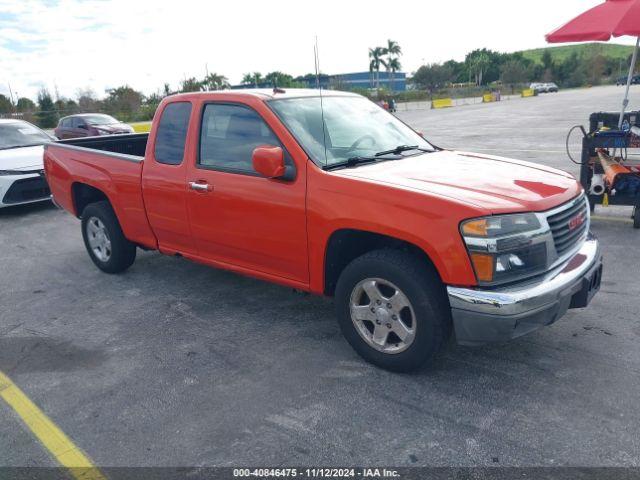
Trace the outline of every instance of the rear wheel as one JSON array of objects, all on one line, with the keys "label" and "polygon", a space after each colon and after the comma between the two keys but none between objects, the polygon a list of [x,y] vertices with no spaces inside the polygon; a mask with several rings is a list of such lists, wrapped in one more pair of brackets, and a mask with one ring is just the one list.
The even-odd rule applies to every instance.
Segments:
[{"label": "rear wheel", "polygon": [[341,330],[352,347],[366,360],[385,369],[404,372],[417,369],[431,359],[441,347],[451,332],[450,312],[443,285],[434,269],[414,256],[402,251],[390,250],[378,250],[366,254],[356,259],[342,272],[336,288],[336,310]]},{"label": "rear wheel", "polygon": [[107,273],[119,273],[125,271],[134,263],[136,255],[136,245],[125,238],[115,213],[108,202],[104,201],[88,205],[84,210],[82,216],[82,233],[86,249],[91,259],[98,268]]},{"label": "rear wheel", "polygon": [[636,229],[640,229],[640,209],[638,205],[637,204],[634,208],[633,213],[633,227]]}]

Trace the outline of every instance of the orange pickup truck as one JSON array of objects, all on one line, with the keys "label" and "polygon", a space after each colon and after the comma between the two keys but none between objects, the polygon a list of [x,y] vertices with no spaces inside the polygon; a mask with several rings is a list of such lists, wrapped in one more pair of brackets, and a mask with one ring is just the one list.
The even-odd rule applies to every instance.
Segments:
[{"label": "orange pickup truck", "polygon": [[149,134],[88,138],[50,143],[45,150],[46,176],[56,203],[81,219],[82,234],[90,258],[102,271],[119,274],[134,263],[137,248],[156,250],[321,295],[334,296],[338,320],[346,339],[361,356],[380,367],[398,371],[412,370],[427,362],[453,333],[460,344],[475,345],[511,339],[556,321],[570,308],[585,308],[600,286],[602,263],[598,241],[589,233],[590,209],[580,184],[567,173],[536,164],[438,148],[388,112],[363,97],[349,93],[273,89],[181,94],[164,99],[157,111]]}]

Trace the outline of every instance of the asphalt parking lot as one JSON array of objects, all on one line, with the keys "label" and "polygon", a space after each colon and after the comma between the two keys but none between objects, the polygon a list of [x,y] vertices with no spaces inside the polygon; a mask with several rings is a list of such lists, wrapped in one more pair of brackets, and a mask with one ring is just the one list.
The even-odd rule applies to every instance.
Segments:
[{"label": "asphalt parking lot", "polygon": [[[606,264],[602,289],[586,311],[571,311],[557,324],[510,343],[477,348],[449,346],[429,368],[411,376],[384,372],[362,361],[341,337],[330,300],[298,294],[281,287],[153,253],[139,253],[138,260],[125,275],[111,276],[100,273],[89,260],[82,243],[78,221],[49,204],[0,210],[0,368],[99,466],[363,466],[382,465],[405,466],[640,466],[639,408],[640,388],[640,278],[639,231],[631,229],[629,209],[598,209],[591,226],[602,242]],[[400,116],[440,146],[522,158],[578,173],[564,155],[565,132],[574,124],[586,124],[590,111],[617,109],[623,92],[617,87],[604,87],[439,111],[422,110],[403,112]],[[0,466],[46,466],[56,465],[7,405],[0,401]]]}]

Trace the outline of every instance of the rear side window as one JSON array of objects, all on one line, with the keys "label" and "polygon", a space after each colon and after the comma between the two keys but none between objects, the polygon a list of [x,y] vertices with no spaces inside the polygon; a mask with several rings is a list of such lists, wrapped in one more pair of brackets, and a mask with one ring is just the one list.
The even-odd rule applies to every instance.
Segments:
[{"label": "rear side window", "polygon": [[255,148],[261,145],[281,146],[280,142],[257,112],[245,106],[225,104],[208,104],[205,108],[202,121],[200,144],[199,164],[206,167],[239,172],[255,173],[252,163],[252,155]]},{"label": "rear side window", "polygon": [[184,155],[184,150],[191,109],[191,103],[187,102],[178,102],[168,105],[163,111],[158,128],[155,145],[155,157],[158,162],[171,165],[178,165],[182,163]]}]

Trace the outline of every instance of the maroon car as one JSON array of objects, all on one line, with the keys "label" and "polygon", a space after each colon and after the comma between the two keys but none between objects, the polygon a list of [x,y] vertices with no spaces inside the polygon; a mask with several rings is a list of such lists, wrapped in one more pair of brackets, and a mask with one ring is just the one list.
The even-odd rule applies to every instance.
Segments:
[{"label": "maroon car", "polygon": [[63,117],[54,131],[55,136],[59,139],[64,139],[119,134],[124,134],[135,133],[132,127],[106,114],[89,114],[80,114]]}]

